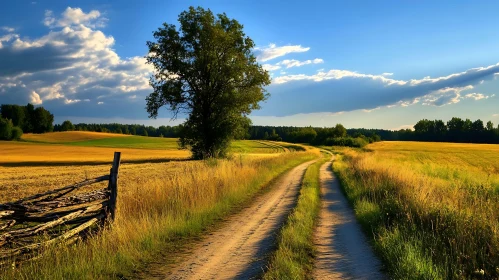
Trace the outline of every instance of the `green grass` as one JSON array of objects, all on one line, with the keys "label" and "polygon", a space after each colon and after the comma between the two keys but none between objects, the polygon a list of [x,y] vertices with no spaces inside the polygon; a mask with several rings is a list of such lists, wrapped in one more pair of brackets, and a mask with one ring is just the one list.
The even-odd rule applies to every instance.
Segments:
[{"label": "green grass", "polygon": [[320,166],[330,158],[328,154],[325,159],[320,160],[310,166],[307,170],[304,177],[297,204],[291,215],[289,216],[285,225],[281,231],[278,240],[278,249],[272,257],[270,262],[269,269],[264,275],[264,279],[311,279],[310,275],[313,265],[313,255],[314,251],[313,238],[313,233],[320,208],[320,180],[319,178]]},{"label": "green grass", "polygon": [[63,144],[70,145],[78,146],[95,147],[105,147],[122,148],[145,149],[154,149],[165,150],[178,149],[178,138],[163,138],[155,137],[133,136],[128,137],[116,137],[83,141],[65,143]]},{"label": "green grass", "polygon": [[285,151],[281,147],[273,145],[269,143],[263,141],[245,140],[237,140],[232,142],[231,147],[231,152],[236,153],[276,153]]}]

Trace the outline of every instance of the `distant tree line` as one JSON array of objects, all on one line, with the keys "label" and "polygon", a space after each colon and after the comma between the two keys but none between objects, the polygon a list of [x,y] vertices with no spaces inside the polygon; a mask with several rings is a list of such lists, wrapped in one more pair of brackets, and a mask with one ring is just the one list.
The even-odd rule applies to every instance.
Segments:
[{"label": "distant tree line", "polygon": [[53,126],[54,116],[47,110],[42,107],[35,108],[32,104],[27,104],[26,106],[3,104],[0,107],[0,140],[19,140],[24,132],[27,133],[41,133],[53,131]]},{"label": "distant tree line", "polygon": [[420,141],[447,142],[476,143],[499,143],[499,126],[495,128],[493,123],[489,121],[484,125],[483,121],[479,119],[474,121],[454,117],[445,123],[441,120],[430,120],[424,119],[415,124],[413,134],[414,140]]},{"label": "distant tree line", "polygon": [[348,134],[353,135],[356,133],[367,135],[370,133],[374,133],[380,136],[382,140],[391,141],[420,141],[443,142],[472,143],[486,143],[495,144],[499,143],[499,126],[495,126],[491,120],[486,123],[479,119],[472,122],[470,119],[462,119],[454,116],[452,119],[446,122],[439,120],[432,120],[424,119],[417,122],[414,126],[414,130],[408,129],[396,130],[396,131],[376,129],[348,129]]},{"label": "distant tree line", "polygon": [[85,124],[87,123],[72,124],[68,119],[61,124],[56,124],[54,127],[54,131],[60,132],[61,131],[87,131],[102,132],[124,134],[143,136],[158,137],[169,137],[174,138],[179,137],[182,126],[181,125],[175,126],[161,126],[157,128],[152,126],[148,126],[135,124],[120,124],[116,123],[106,124]]},{"label": "distant tree line", "polygon": [[247,139],[258,140],[266,140],[283,141],[293,143],[307,143],[313,145],[323,145],[330,146],[334,145],[341,146],[362,147],[370,143],[380,141],[381,139],[379,135],[372,131],[367,131],[364,133],[353,132],[355,133],[349,133],[342,124],[338,124],[334,127],[311,127],[271,126],[253,126],[249,127],[248,135]]},{"label": "distant tree line", "polygon": [[53,124],[54,120],[54,116],[47,110],[42,107],[35,108],[32,104],[28,104],[25,106],[5,104],[1,104],[0,107],[0,113],[4,119],[11,120],[13,126],[18,127],[25,133],[40,133],[51,132],[54,128]]}]

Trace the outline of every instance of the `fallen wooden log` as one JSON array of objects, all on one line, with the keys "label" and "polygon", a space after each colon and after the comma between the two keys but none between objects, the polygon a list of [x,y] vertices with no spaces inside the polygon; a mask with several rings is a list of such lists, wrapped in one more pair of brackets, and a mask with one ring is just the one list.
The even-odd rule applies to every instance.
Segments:
[{"label": "fallen wooden log", "polygon": [[0,251],[0,259],[5,259],[13,257],[18,255],[23,254],[29,253],[41,248],[47,246],[60,242],[65,241],[87,229],[98,222],[99,219],[93,218],[87,222],[80,225],[72,229],[57,237],[44,242],[37,243],[14,249]]},{"label": "fallen wooden log", "polygon": [[2,218],[10,216],[14,213],[16,212],[12,210],[3,210],[5,211],[0,211],[0,218]]},{"label": "fallen wooden log", "polygon": [[[103,181],[109,180],[110,175],[106,175],[92,179],[89,179],[72,185],[57,189],[43,193],[38,194],[28,197],[19,200],[11,203],[0,204],[0,210],[9,209],[8,206],[14,204],[22,204],[22,203],[37,199],[45,196],[58,193],[65,190],[70,190],[72,191],[81,187]],[[50,199],[54,199],[53,197]]]},{"label": "fallen wooden log", "polygon": [[104,207],[108,204],[108,200],[97,200],[99,201],[94,201],[90,204],[79,204],[66,207],[56,208],[52,211],[45,212],[39,213],[27,213],[23,219],[24,221],[39,222],[45,222],[53,220],[68,214],[72,212],[81,210],[85,210],[89,207],[95,206],[100,209]]},{"label": "fallen wooden log", "polygon": [[52,201],[45,201],[34,204],[37,207],[41,207],[44,209],[50,210],[54,208],[66,207],[74,205],[92,202],[92,201],[105,199],[109,196],[109,192],[104,189],[103,190],[93,191],[93,192],[81,194]]},{"label": "fallen wooden log", "polygon": [[8,220],[8,221],[0,225],[0,230],[3,230],[7,228],[11,227],[16,224],[16,221],[14,220]]},{"label": "fallen wooden log", "polygon": [[11,231],[1,236],[0,235],[0,240],[2,240],[10,238],[14,238],[27,237],[35,235],[41,232],[62,224],[66,222],[76,218],[82,215],[86,211],[80,210],[68,214],[57,219],[49,222],[37,225],[33,227]]}]

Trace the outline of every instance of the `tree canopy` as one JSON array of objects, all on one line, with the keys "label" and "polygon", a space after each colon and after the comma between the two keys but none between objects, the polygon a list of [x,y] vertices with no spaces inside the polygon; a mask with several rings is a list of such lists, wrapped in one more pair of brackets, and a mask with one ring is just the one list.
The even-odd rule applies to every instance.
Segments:
[{"label": "tree canopy", "polygon": [[40,133],[51,132],[54,128],[53,124],[54,120],[54,116],[47,110],[42,107],[35,108],[32,104],[28,104],[25,106],[6,104],[2,104],[0,107],[0,111],[3,118],[7,119],[12,121],[13,126],[21,128],[23,132],[28,133]]},{"label": "tree canopy", "polygon": [[257,63],[252,51],[255,43],[243,33],[243,27],[238,21],[228,18],[226,14],[215,15],[209,10],[191,7],[178,16],[180,26],[177,30],[176,25],[164,23],[153,35],[155,40],[147,42],[149,50],[147,61],[155,67],[155,73],[149,81],[154,91],[146,98],[148,112],[151,118],[156,118],[161,107],[165,106],[174,113],[175,118],[179,113],[188,115],[180,137],[181,146],[192,149],[194,158],[224,157],[231,141],[240,127],[248,124],[247,115],[253,110],[260,108],[259,103],[269,97],[264,86],[271,84],[268,73]]}]

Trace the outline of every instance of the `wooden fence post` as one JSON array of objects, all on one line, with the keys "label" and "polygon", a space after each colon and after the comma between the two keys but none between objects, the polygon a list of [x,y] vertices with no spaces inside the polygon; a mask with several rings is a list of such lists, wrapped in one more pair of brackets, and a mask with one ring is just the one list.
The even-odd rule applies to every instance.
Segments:
[{"label": "wooden fence post", "polygon": [[114,154],[114,158],[112,167],[110,171],[110,175],[109,179],[108,190],[110,191],[109,206],[108,212],[109,212],[112,221],[113,220],[115,219],[116,206],[118,187],[119,165],[120,167],[121,152],[115,152]]}]

